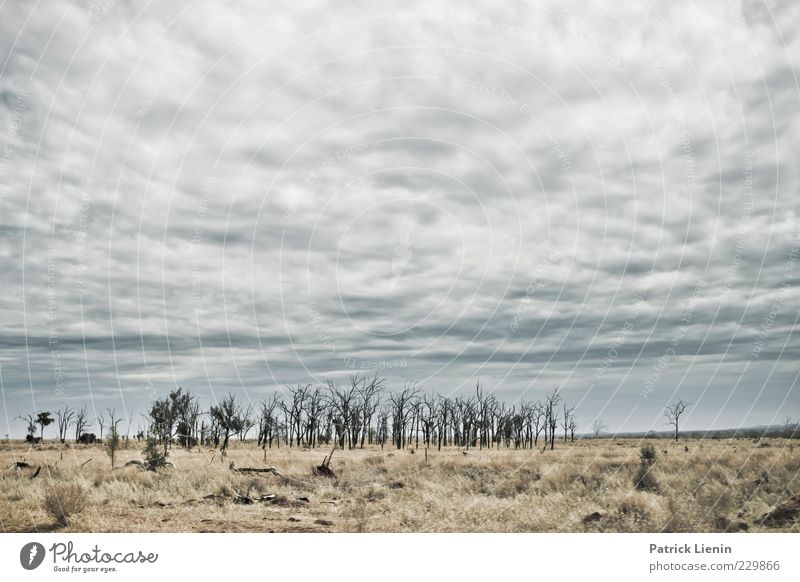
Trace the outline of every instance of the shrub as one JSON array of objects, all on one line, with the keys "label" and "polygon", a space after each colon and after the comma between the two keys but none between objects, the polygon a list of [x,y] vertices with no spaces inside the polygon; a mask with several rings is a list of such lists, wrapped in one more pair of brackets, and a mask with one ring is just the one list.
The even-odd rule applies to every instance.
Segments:
[{"label": "shrub", "polygon": [[57,484],[53,485],[45,496],[44,501],[44,508],[47,513],[56,520],[58,524],[64,527],[69,525],[73,517],[82,511],[86,505],[86,491],[78,484],[73,483],[71,484]]},{"label": "shrub", "polygon": [[640,449],[640,464],[634,477],[634,485],[637,490],[659,491],[659,485],[653,473],[653,466],[656,462],[657,456],[656,450],[652,444],[645,444]]},{"label": "shrub", "polygon": [[110,459],[112,468],[113,470],[115,467],[116,454],[120,447],[121,440],[118,432],[116,426],[112,426],[109,437],[105,440],[104,447],[106,452]]},{"label": "shrub", "polygon": [[161,448],[159,439],[152,436],[148,436],[145,442],[145,446],[143,452],[146,467],[150,470],[154,470],[166,466],[166,458],[164,452]]},{"label": "shrub", "polygon": [[655,449],[652,444],[644,444],[640,449],[640,462],[642,466],[651,467],[655,462],[657,458],[657,454]]}]

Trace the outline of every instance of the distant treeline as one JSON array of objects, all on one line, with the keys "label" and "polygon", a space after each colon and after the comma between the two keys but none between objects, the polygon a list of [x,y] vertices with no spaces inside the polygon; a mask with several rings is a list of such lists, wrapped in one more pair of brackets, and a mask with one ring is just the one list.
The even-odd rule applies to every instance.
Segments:
[{"label": "distant treeline", "polygon": [[[259,402],[243,402],[231,392],[206,410],[201,409],[197,395],[179,388],[163,398],[153,400],[144,417],[144,428],[132,436],[137,439],[154,438],[163,444],[166,451],[173,443],[188,448],[201,444],[227,449],[231,437],[242,441],[255,439],[259,446],[319,447],[335,444],[340,448],[354,448],[369,445],[392,446],[401,449],[407,446],[483,448],[500,447],[531,448],[542,445],[553,448],[557,440],[575,441],[578,426],[574,407],[565,404],[557,388],[539,401],[519,401],[510,405],[485,392],[479,381],[473,395],[451,397],[423,392],[415,383],[406,383],[402,390],[386,393],[384,378],[354,375],[344,385],[331,380],[322,385],[294,385],[273,393]],[[120,418],[112,411],[93,417],[83,408],[65,406],[54,413],[47,411],[19,416],[27,425],[27,440],[37,442],[44,439],[44,428],[56,422],[60,442],[73,435],[76,442],[102,441],[104,428],[117,427]],[[93,432],[96,423],[99,436]]]},{"label": "distant treeline", "polygon": [[[243,441],[254,439],[262,447],[313,447],[335,445],[340,448],[362,448],[366,445],[437,448],[452,446],[483,449],[497,447],[528,449],[540,446],[553,449],[557,441],[575,441],[578,426],[575,407],[567,405],[557,388],[537,401],[522,400],[509,404],[485,392],[479,381],[473,395],[451,397],[423,392],[415,383],[406,383],[402,390],[385,393],[385,380],[377,375],[372,377],[353,375],[345,385],[329,380],[323,385],[291,385],[257,402],[242,402],[231,392],[206,410],[201,409],[197,395],[179,388],[161,399],[154,399],[144,417],[144,428],[132,436],[138,440],[149,439],[162,445],[165,453],[174,444],[187,448],[202,444],[227,449],[231,437]],[[85,407],[79,409],[65,406],[54,413],[47,411],[19,416],[27,425],[27,440],[32,441],[44,440],[44,428],[56,422],[59,441],[65,442],[70,432],[78,443],[102,440],[104,428],[110,428],[116,436],[120,420],[113,409],[92,418]],[[666,408],[667,423],[675,429],[669,433],[643,433],[639,437],[679,437],[728,438],[732,436],[759,438],[772,430],[745,429],[712,432],[679,432],[679,420],[689,403],[680,401]],[[577,437],[606,437],[604,421],[596,418],[591,425],[590,432]],[[786,420],[782,436],[798,436],[798,427]],[[92,431],[96,422],[99,436]],[[132,419],[128,418],[128,434]]]},{"label": "distant treeline", "polygon": [[[724,439],[737,438],[758,439],[770,437],[777,438],[783,438],[800,439],[800,423],[789,420],[780,425],[741,428],[737,429],[726,429],[703,431],[681,431],[680,435],[685,438],[694,439]],[[651,431],[643,433],[623,433],[614,436],[622,438],[657,438],[673,437],[671,433],[656,431]]]}]

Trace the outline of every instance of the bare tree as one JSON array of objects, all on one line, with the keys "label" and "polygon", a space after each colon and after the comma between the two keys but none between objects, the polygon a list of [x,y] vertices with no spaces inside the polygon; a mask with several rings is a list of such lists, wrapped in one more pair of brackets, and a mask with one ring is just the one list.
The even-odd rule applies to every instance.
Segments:
[{"label": "bare tree", "polygon": [[72,422],[75,412],[74,408],[68,405],[64,405],[63,409],[59,409],[55,412],[57,420],[58,434],[59,441],[63,444],[66,439],[68,429]]},{"label": "bare tree", "polygon": [[248,433],[256,424],[253,418],[254,408],[255,404],[251,402],[247,406],[242,409],[240,416],[240,421],[237,428],[237,433],[241,442],[245,441]]},{"label": "bare tree", "polygon": [[98,415],[97,420],[99,427],[99,433],[100,431],[99,440],[102,441],[103,439],[103,432],[105,424],[105,420],[104,416],[102,414]]},{"label": "bare tree", "polygon": [[595,439],[599,439],[599,434],[605,431],[607,427],[604,421],[599,418],[595,418],[592,423],[591,428],[593,434]]},{"label": "bare tree", "polygon": [[[546,442],[547,434],[548,420],[545,405],[540,402],[537,402],[529,408],[527,412],[528,414],[526,421],[529,425],[527,432],[532,434],[532,447],[538,446],[538,439],[541,432],[544,431]],[[531,434],[528,434],[528,440],[530,441]]]},{"label": "bare tree", "polygon": [[[551,393],[545,397],[544,409],[545,415],[545,425],[549,430],[549,437],[550,449],[553,450],[555,440],[556,430],[558,426],[558,413],[556,408],[561,399],[560,395],[558,393],[558,388],[555,388],[552,393]],[[545,449],[547,442],[547,436],[546,434]]]},{"label": "bare tree", "polygon": [[679,435],[679,423],[681,418],[689,404],[683,400],[679,400],[672,405],[666,407],[665,414],[668,424],[674,427],[674,439],[677,443]]},{"label": "bare tree", "polygon": [[274,437],[277,435],[278,417],[277,419],[278,410],[282,404],[277,393],[273,393],[268,399],[263,400],[260,404],[259,439],[257,443],[261,446],[267,446],[272,447]]},{"label": "bare tree", "polygon": [[303,426],[304,410],[306,402],[311,385],[298,385],[294,386],[287,386],[286,389],[290,397],[288,404],[284,402],[280,403],[285,415],[288,433],[288,443],[291,448],[294,438],[296,438],[297,446],[301,446],[303,434]]},{"label": "bare tree", "polygon": [[372,436],[370,429],[372,425],[372,421],[381,403],[381,394],[383,387],[384,379],[378,377],[377,373],[369,380],[365,379],[361,385],[360,394],[361,415],[362,425],[360,448],[364,447],[365,437],[372,445]]},{"label": "bare tree", "polygon": [[398,393],[391,394],[389,398],[391,406],[392,422],[392,433],[397,450],[405,447],[409,420],[409,415],[414,404],[420,392],[416,387],[416,383],[406,382],[404,389]]},{"label": "bare tree", "polygon": [[437,444],[438,450],[441,450],[443,443],[446,447],[448,443],[448,431],[452,418],[451,412],[452,406],[451,400],[440,395],[437,399],[436,408],[435,412],[437,425],[436,427],[437,435]]},{"label": "bare tree", "polygon": [[327,383],[327,401],[340,449],[343,449],[346,441],[349,449],[353,447],[351,427],[355,417],[359,419],[357,412],[360,388],[357,377],[350,377],[350,387],[343,386],[330,380]]},{"label": "bare tree", "polygon": [[91,425],[87,411],[85,406],[80,409],[76,411],[75,416],[74,424],[75,430],[75,441],[79,442],[81,436]]},{"label": "bare tree", "polygon": [[568,438],[568,432],[570,428],[571,420],[574,415],[575,407],[568,407],[566,403],[563,403],[562,408],[562,413],[561,424],[564,431],[564,442],[567,442]]},{"label": "bare tree", "polygon": [[423,441],[425,448],[429,448],[436,424],[437,401],[432,395],[424,394],[420,406],[420,419],[423,435]]},{"label": "bare tree", "polygon": [[570,441],[573,442],[575,441],[575,433],[578,427],[578,424],[576,419],[574,413],[570,417],[569,425],[570,437]]},{"label": "bare tree", "polygon": [[32,414],[28,413],[28,414],[18,416],[19,419],[26,423],[26,433],[27,435],[26,440],[33,441],[36,430],[37,421],[36,417]]},{"label": "bare tree", "polygon": [[319,434],[320,428],[325,410],[325,400],[323,390],[318,386],[309,389],[307,393],[306,403],[307,403],[305,418],[306,423],[304,430],[306,435],[305,439],[308,446],[312,448],[318,444]]},{"label": "bare tree", "polygon": [[377,412],[377,427],[376,431],[378,441],[383,451],[385,444],[388,439],[389,429],[389,418],[393,412],[389,405],[385,405]]}]

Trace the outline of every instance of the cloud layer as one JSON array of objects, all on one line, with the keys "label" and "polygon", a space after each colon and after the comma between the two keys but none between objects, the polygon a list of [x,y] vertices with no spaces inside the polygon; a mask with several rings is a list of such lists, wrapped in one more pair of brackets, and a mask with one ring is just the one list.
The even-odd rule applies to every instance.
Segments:
[{"label": "cloud layer", "polygon": [[283,385],[376,370],[397,387],[408,378],[445,394],[471,390],[478,379],[509,401],[561,387],[585,426],[598,414],[615,430],[661,429],[663,405],[679,396],[693,403],[686,428],[709,428],[773,423],[800,412],[797,387],[800,226],[796,154],[800,149],[800,41],[797,2],[661,2],[624,7],[605,2],[403,3],[403,10],[387,3],[195,2],[179,6],[109,0],[104,2],[5,3],[0,10],[0,263],[6,290],[0,297],[0,374],[9,433],[18,433],[14,415],[67,402],[142,412],[149,398],[181,385],[201,393],[207,402],[230,389],[254,399]]}]

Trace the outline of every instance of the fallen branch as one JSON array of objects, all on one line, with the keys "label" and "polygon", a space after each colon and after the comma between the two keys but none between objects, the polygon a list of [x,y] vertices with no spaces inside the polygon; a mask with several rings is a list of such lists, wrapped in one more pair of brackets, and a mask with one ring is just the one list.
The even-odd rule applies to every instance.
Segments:
[{"label": "fallen branch", "polygon": [[80,466],[80,468],[82,468],[87,464],[92,461],[92,458],[89,458],[89,459],[83,462]]},{"label": "fallen branch", "polygon": [[318,466],[312,468],[312,474],[316,476],[322,476],[331,478],[335,478],[336,475],[329,465],[332,458],[332,456],[336,449],[336,443],[331,452],[328,456],[324,457],[322,464]]},{"label": "fallen branch", "polygon": [[276,467],[258,468],[244,467],[242,468],[234,468],[233,470],[237,472],[244,473],[270,473],[277,474]]}]

